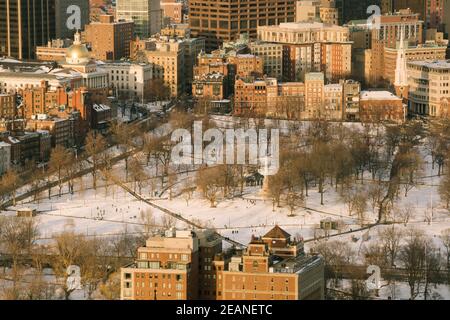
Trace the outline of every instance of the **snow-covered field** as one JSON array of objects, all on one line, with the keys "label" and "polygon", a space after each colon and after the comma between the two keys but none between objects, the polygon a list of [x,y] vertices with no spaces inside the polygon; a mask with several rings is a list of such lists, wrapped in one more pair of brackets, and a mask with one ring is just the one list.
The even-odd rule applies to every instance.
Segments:
[{"label": "snow-covered field", "polygon": [[[246,187],[243,195],[230,199],[220,200],[216,208],[211,208],[208,201],[202,198],[199,192],[194,192],[192,199],[188,200],[178,191],[194,183],[195,172],[179,174],[173,190],[174,197],[169,201],[167,188],[161,188],[160,178],[153,179],[152,188],[148,185],[143,187],[140,194],[162,207],[169,209],[188,219],[199,221],[215,228],[221,234],[244,244],[249,242],[252,235],[263,235],[276,224],[280,226],[292,235],[308,240],[305,246],[307,251],[316,241],[308,241],[323,234],[318,228],[320,221],[326,218],[344,221],[344,226],[341,231],[357,230],[361,225],[356,216],[349,216],[347,207],[340,199],[333,187],[327,186],[324,197],[324,205],[320,205],[320,195],[315,187],[311,188],[304,208],[298,208],[291,217],[288,207],[272,208],[272,201],[263,197],[259,186]],[[124,232],[137,233],[141,231],[140,213],[149,209],[149,205],[136,199],[120,187],[113,184],[106,188],[101,180],[96,191],[92,189],[91,175],[76,182],[74,195],[68,194],[65,185],[62,195],[58,197],[56,187],[52,191],[53,195],[49,200],[44,193],[39,201],[27,200],[17,204],[16,208],[23,207],[37,208],[41,241],[46,241],[55,234],[67,229],[88,235],[111,235]],[[437,168],[432,170],[429,157],[425,157],[426,164],[419,184],[408,192],[407,198],[401,191],[398,207],[413,206],[414,212],[406,226],[399,223],[398,228],[405,229],[416,228],[422,230],[433,239],[436,245],[442,247],[439,236],[443,230],[450,228],[450,214],[440,201],[437,188],[440,179],[437,175]],[[380,225],[367,230],[333,236],[332,240],[340,240],[350,243],[355,252],[360,253],[366,245],[378,240],[378,229],[387,227]],[[114,166],[114,174],[123,181],[125,177],[124,169],[125,165],[123,160]],[[364,220],[364,224],[374,223],[378,219],[369,204]],[[164,213],[157,209],[151,208],[157,224],[161,225]],[[439,293],[450,300],[449,286],[439,286]],[[146,169],[147,173],[156,174],[153,161]],[[386,298],[390,295],[387,290],[394,290],[387,287],[382,289],[381,296]],[[5,211],[0,214],[13,215],[15,208],[11,207],[9,211]],[[188,227],[178,220],[176,227],[181,228]],[[399,297],[404,298],[401,287],[399,283]],[[137,154],[140,161],[144,162],[142,155]],[[332,231],[330,235],[335,235],[338,231]],[[367,179],[364,184],[372,183]]]}]

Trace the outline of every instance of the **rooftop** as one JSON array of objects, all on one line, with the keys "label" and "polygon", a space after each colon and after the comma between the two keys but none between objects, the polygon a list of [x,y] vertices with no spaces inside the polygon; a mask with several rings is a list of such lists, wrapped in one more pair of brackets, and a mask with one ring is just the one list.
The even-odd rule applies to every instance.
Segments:
[{"label": "rooftop", "polygon": [[425,60],[421,61],[414,61],[407,63],[410,65],[420,66],[423,67],[427,67],[431,69],[450,69],[450,60]]},{"label": "rooftop", "polygon": [[282,23],[278,25],[262,26],[257,28],[260,29],[268,29],[272,30],[277,29],[281,29],[293,31],[309,31],[321,29],[331,29],[340,30],[344,31],[349,29],[347,27],[330,24],[319,22],[289,22],[285,23]]},{"label": "rooftop", "polygon": [[361,91],[361,100],[403,100],[392,93],[388,91]]},{"label": "rooftop", "polygon": [[277,225],[275,225],[274,228],[273,228],[262,237],[264,238],[281,239],[285,239],[289,240],[291,236],[291,235]]},{"label": "rooftop", "polygon": [[279,260],[275,259],[273,265],[269,268],[269,272],[274,273],[301,273],[314,266],[322,262],[322,258],[320,256],[298,255],[300,256]]}]

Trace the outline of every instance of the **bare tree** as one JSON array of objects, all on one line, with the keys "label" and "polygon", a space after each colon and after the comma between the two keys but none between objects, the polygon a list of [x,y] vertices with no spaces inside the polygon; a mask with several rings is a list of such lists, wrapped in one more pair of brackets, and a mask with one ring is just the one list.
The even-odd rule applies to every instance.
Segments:
[{"label": "bare tree", "polygon": [[3,189],[6,194],[11,194],[12,196],[13,206],[17,205],[16,204],[16,192],[21,182],[21,180],[17,172],[13,169],[9,169],[3,176],[1,180],[1,184]]},{"label": "bare tree", "polygon": [[152,211],[149,207],[146,211],[141,211],[140,214],[139,221],[142,225],[142,231],[143,231],[146,238],[150,237],[155,227],[156,221]]},{"label": "bare tree", "polygon": [[95,238],[95,237],[82,242],[83,246],[80,259],[81,282],[84,286],[88,295],[88,299],[91,299],[94,292],[102,282],[107,280],[111,267],[109,242],[104,239]]},{"label": "bare tree", "polygon": [[58,279],[61,280],[61,287],[64,293],[64,298],[68,300],[72,292],[76,289],[68,284],[68,279],[70,275],[68,271],[69,266],[76,265],[80,266],[86,241],[84,237],[71,231],[67,231],[59,234],[54,238],[55,243],[54,244],[55,255],[53,255],[52,268]]},{"label": "bare tree", "polygon": [[378,235],[380,239],[380,242],[388,259],[390,266],[395,266],[395,263],[400,246],[400,242],[402,238],[403,234],[397,227],[396,229],[394,224],[390,227],[387,227],[379,230]]},{"label": "bare tree", "polygon": [[0,217],[0,241],[4,246],[6,250],[10,255],[12,260],[12,278],[13,286],[11,292],[17,299],[19,296],[19,289],[17,285],[20,278],[20,269],[19,260],[21,255],[25,253],[31,254],[31,249],[39,234],[37,227],[37,221],[33,218],[5,217]]},{"label": "bare tree", "polygon": [[410,296],[413,301],[420,293],[425,280],[425,265],[426,241],[424,235],[416,230],[410,230],[406,243],[402,246],[399,252],[399,260],[402,264],[405,270],[408,284],[410,289]]},{"label": "bare tree", "polygon": [[93,184],[93,188],[96,189],[97,185],[97,172],[100,168],[102,159],[101,156],[102,152],[106,149],[107,144],[105,140],[101,134],[96,134],[91,130],[87,135],[86,139],[85,148],[87,154],[90,158],[93,166],[92,172]]},{"label": "bare tree", "polygon": [[446,208],[449,209],[450,207],[450,171],[449,171],[441,178],[438,190],[441,199],[445,204]]},{"label": "bare tree", "polygon": [[446,229],[441,232],[440,238],[444,247],[446,251],[446,263],[447,269],[450,269],[450,228],[448,229]]},{"label": "bare tree", "polygon": [[59,190],[57,195],[61,196],[62,188],[62,181],[64,168],[69,165],[71,160],[70,153],[67,149],[60,145],[56,145],[56,147],[52,149],[49,162],[49,168],[51,172],[56,172],[58,183]]},{"label": "bare tree", "polygon": [[285,202],[290,211],[288,215],[293,216],[296,209],[298,209],[300,207],[304,206],[304,196],[300,193],[293,192],[289,192],[286,196],[285,198]]},{"label": "bare tree", "polygon": [[196,181],[197,186],[201,191],[205,199],[209,200],[211,208],[215,208],[217,204],[217,199],[220,191],[223,185],[223,177],[220,168],[216,166],[217,167],[206,167],[199,170],[197,174]]},{"label": "bare tree", "polygon": [[105,282],[100,285],[100,291],[104,298],[108,300],[116,300],[120,299],[120,292],[121,288],[120,287],[121,283],[120,276],[120,272],[116,272],[111,274]]},{"label": "bare tree", "polygon": [[110,127],[110,132],[114,140],[124,155],[125,163],[125,167],[127,178],[128,176],[128,162],[130,154],[129,151],[133,147],[132,140],[133,142],[133,137],[131,129],[127,124],[116,122]]},{"label": "bare tree", "polygon": [[397,212],[398,212],[399,221],[403,223],[405,227],[407,225],[411,217],[414,215],[415,211],[415,206],[410,203],[409,203],[404,206],[405,207],[398,208]]},{"label": "bare tree", "polygon": [[164,229],[169,229],[176,226],[176,219],[172,216],[166,214],[161,217],[161,223]]}]

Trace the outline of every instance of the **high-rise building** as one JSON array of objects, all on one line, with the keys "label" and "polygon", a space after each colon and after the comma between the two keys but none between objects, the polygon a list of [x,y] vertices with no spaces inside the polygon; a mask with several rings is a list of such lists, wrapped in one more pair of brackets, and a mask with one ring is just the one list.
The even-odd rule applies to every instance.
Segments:
[{"label": "high-rise building", "polygon": [[313,23],[283,23],[277,26],[264,26],[258,27],[258,39],[265,42],[272,43],[283,44],[283,81],[304,81],[306,72],[323,72],[327,81],[337,81],[350,75],[351,71],[351,51],[352,43],[349,39],[349,28],[315,22]]},{"label": "high-rise building", "polygon": [[162,21],[162,12],[160,4],[160,0],[117,0],[116,9],[116,20],[134,21],[134,34],[142,38],[146,38],[161,31]]},{"label": "high-rise building", "polygon": [[397,10],[410,8],[412,12],[419,14],[419,18],[424,21],[424,27],[427,29],[437,29],[442,30],[442,25],[444,17],[444,0],[393,0],[393,9]]},{"label": "high-rise building", "polygon": [[183,3],[179,2],[175,0],[161,0],[160,4],[163,12],[163,18],[171,24],[176,24],[183,23]]},{"label": "high-rise building", "polygon": [[225,41],[231,41],[236,39],[241,33],[247,33],[252,38],[256,38],[256,33],[259,26],[275,25],[285,22],[295,22],[295,0],[251,0],[244,2],[237,2],[234,0],[193,0],[189,2],[189,25],[192,31],[194,37],[202,36],[206,38],[206,47],[207,51],[217,48]]},{"label": "high-rise building", "polygon": [[320,0],[300,0],[296,2],[296,17],[295,22],[310,22],[319,21],[320,17],[320,10],[321,4]]},{"label": "high-rise building", "polygon": [[[450,14],[443,14],[443,30],[447,39],[450,39]],[[443,12],[447,13],[450,12],[450,0],[442,0],[443,2]]]},{"label": "high-rise building", "polygon": [[373,86],[381,85],[386,81],[383,79],[384,67],[384,56],[385,48],[396,48],[400,39],[401,34],[401,30],[404,30],[404,36],[408,41],[408,46],[416,46],[423,43],[423,21],[419,20],[419,14],[415,13],[408,9],[404,9],[392,14],[384,15],[380,16],[380,29],[372,29],[370,56],[370,66],[365,70],[368,74],[368,79],[365,79]]},{"label": "high-rise building", "polygon": [[89,0],[55,0],[55,39],[62,39],[73,38],[74,34],[77,30],[83,30],[85,25],[89,23],[89,17],[90,11]]},{"label": "high-rise building", "polygon": [[130,43],[133,38],[133,34],[134,22],[130,21],[114,21],[114,17],[111,15],[101,15],[98,22],[93,22],[87,25],[83,34],[85,42],[91,46],[91,57],[100,60],[120,60],[118,59],[129,57],[130,53]]},{"label": "high-rise building", "polygon": [[371,6],[377,6],[381,9],[383,0],[340,0],[338,5],[342,10],[342,22],[345,24],[352,20],[368,19],[373,13],[367,13],[368,8]]},{"label": "high-rise building", "polygon": [[20,59],[34,59],[36,46],[47,44],[48,41],[55,38],[55,0],[32,1],[22,0],[0,0],[0,56],[5,56],[14,57]]}]

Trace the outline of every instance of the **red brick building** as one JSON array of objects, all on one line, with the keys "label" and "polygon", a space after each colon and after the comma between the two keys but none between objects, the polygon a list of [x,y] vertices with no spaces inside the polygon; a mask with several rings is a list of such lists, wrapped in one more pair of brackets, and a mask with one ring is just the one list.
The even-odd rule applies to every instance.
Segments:
[{"label": "red brick building", "polygon": [[360,98],[360,110],[359,114],[361,122],[382,122],[386,121],[390,122],[401,123],[405,121],[406,115],[406,105],[404,105],[402,99],[387,91],[362,91]]}]

